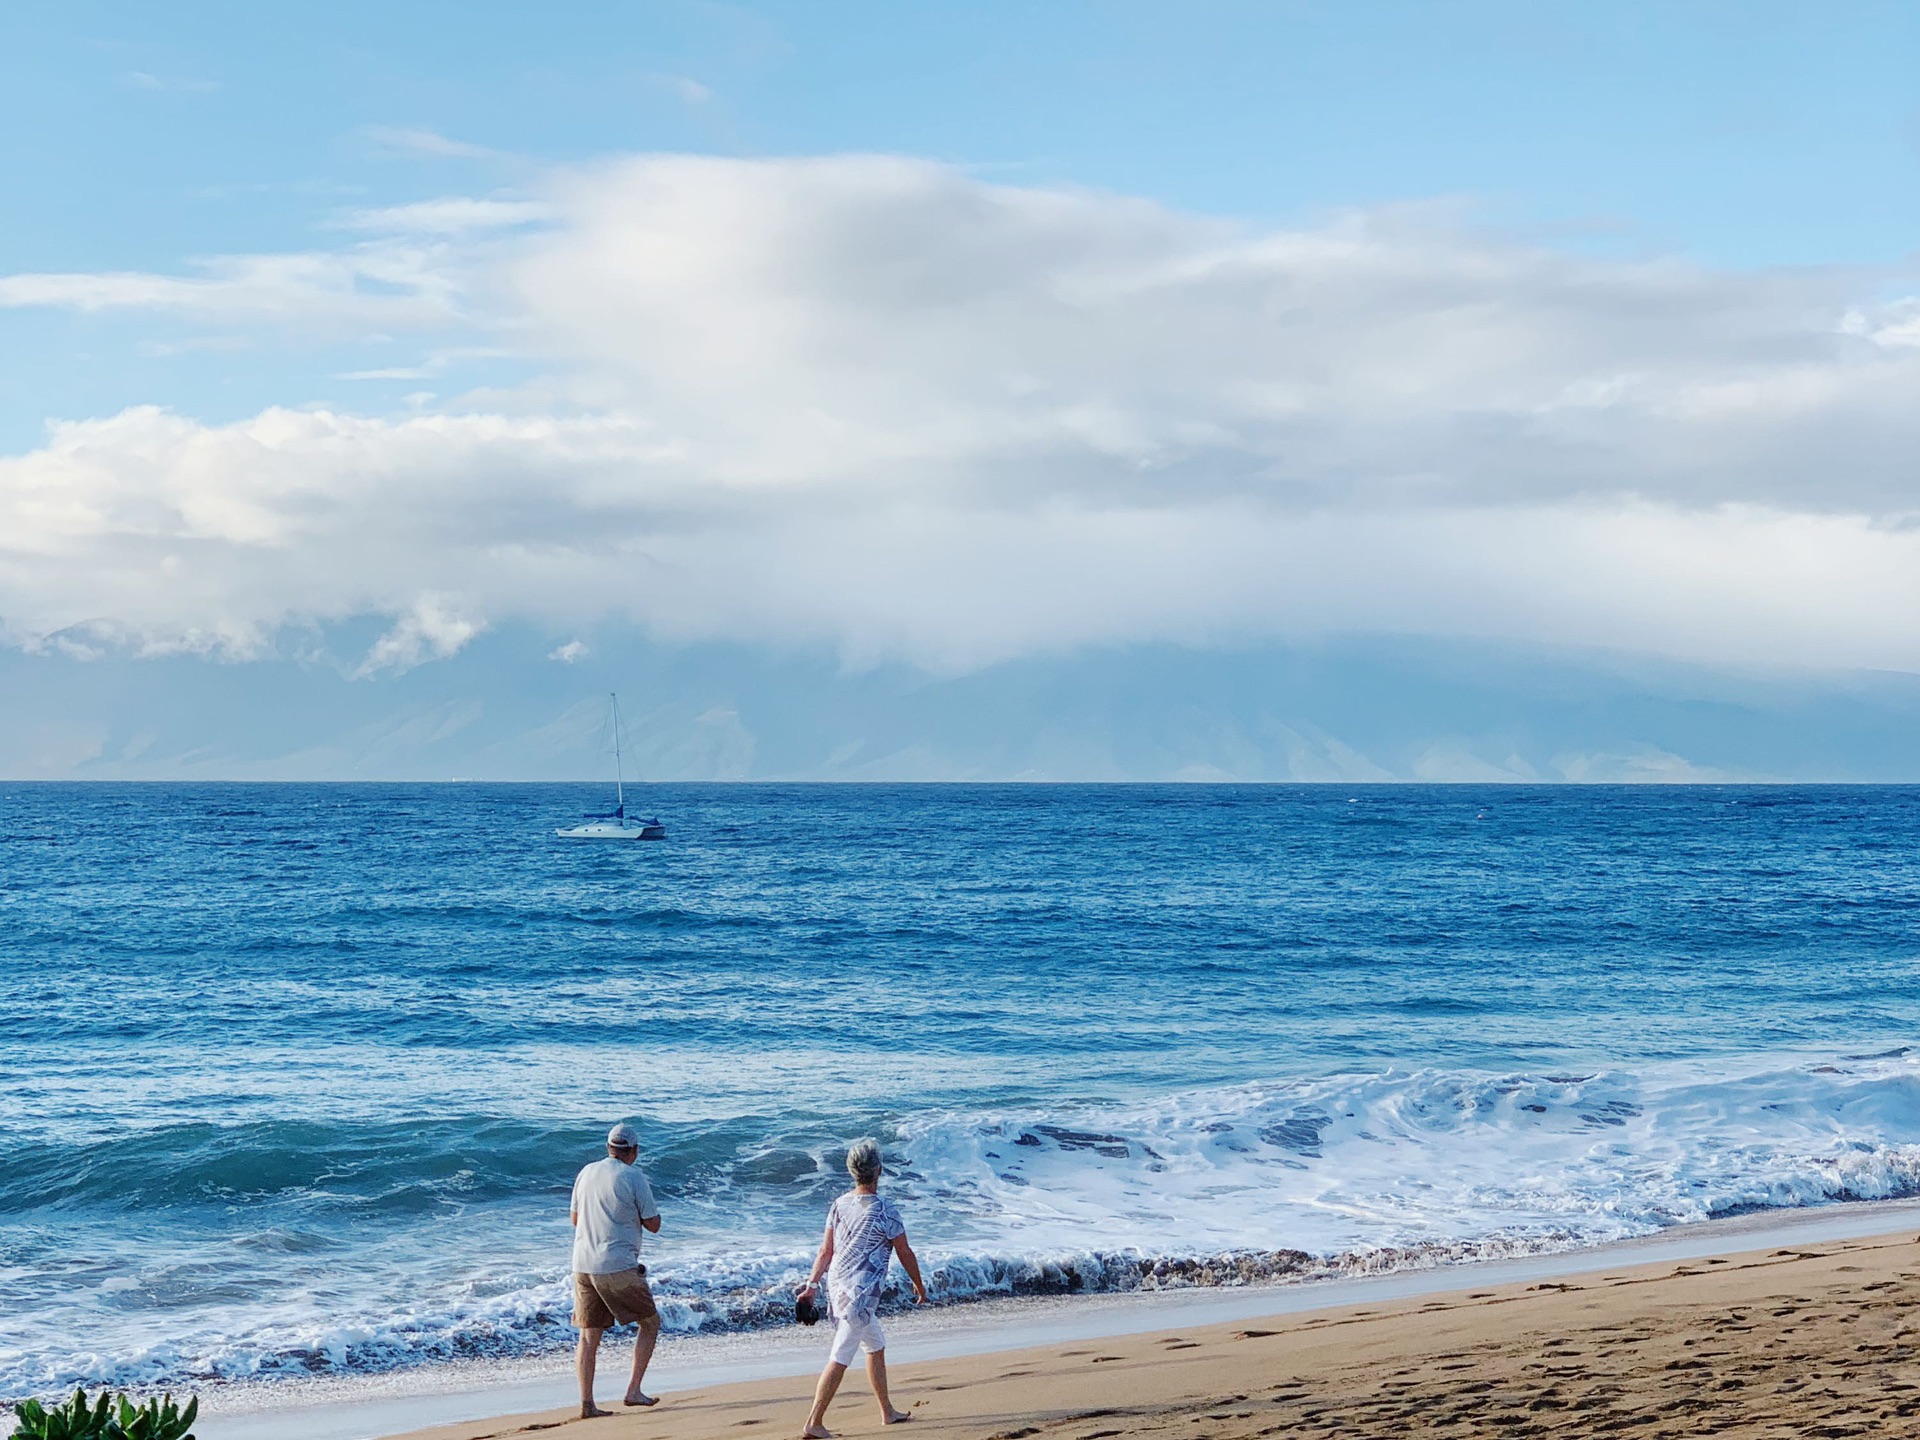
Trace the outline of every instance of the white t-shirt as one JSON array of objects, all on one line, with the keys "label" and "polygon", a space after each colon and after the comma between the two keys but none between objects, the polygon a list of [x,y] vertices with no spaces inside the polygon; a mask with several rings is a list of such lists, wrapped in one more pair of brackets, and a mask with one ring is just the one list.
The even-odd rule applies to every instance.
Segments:
[{"label": "white t-shirt", "polygon": [[576,1218],[571,1269],[579,1274],[607,1274],[634,1269],[639,1263],[641,1233],[640,1222],[660,1215],[647,1180],[637,1164],[626,1164],[610,1156],[582,1168],[574,1182],[571,1205]]},{"label": "white t-shirt", "polygon": [[905,1234],[904,1220],[892,1202],[877,1195],[864,1195],[857,1192],[844,1193],[831,1204],[826,1225],[834,1237],[834,1255],[827,1277],[830,1311],[835,1318],[862,1321],[874,1319],[893,1253],[892,1241]]}]

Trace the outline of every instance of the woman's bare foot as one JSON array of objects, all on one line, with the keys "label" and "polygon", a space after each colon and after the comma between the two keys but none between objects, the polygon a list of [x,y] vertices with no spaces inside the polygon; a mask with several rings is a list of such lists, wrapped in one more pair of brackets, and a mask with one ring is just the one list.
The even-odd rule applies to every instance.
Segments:
[{"label": "woman's bare foot", "polygon": [[612,1412],[599,1408],[596,1404],[588,1403],[581,1406],[580,1418],[584,1419],[608,1417]]},{"label": "woman's bare foot", "polygon": [[649,1407],[658,1404],[658,1397],[649,1396],[640,1391],[624,1399],[623,1404],[630,1407]]},{"label": "woman's bare foot", "polygon": [[822,1426],[810,1425],[803,1429],[803,1440],[833,1440],[832,1434]]},{"label": "woman's bare foot", "polygon": [[883,1423],[890,1425],[910,1421],[914,1418],[909,1411],[890,1410],[884,1415]]}]

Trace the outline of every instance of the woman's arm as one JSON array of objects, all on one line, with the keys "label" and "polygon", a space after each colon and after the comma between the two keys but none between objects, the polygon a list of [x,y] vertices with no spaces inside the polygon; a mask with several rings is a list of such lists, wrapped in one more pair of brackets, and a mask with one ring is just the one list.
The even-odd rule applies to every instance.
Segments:
[{"label": "woman's arm", "polygon": [[915,1303],[924,1303],[927,1299],[927,1291],[916,1256],[904,1232],[893,1240],[892,1247],[901,1264],[906,1271],[915,1289]]},{"label": "woman's arm", "polygon": [[830,1223],[825,1231],[819,1251],[814,1261],[808,1281],[800,1288],[799,1295],[805,1297],[817,1289],[820,1278],[830,1266],[834,1252],[834,1232]]}]

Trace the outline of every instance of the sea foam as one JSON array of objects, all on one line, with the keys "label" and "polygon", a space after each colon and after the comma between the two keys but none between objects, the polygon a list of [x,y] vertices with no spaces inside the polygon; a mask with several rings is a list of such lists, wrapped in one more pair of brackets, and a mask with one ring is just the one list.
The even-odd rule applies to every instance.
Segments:
[{"label": "sea foam", "polygon": [[[1290,1283],[1566,1250],[1746,1211],[1920,1195],[1920,1060],[1900,1054],[1728,1070],[1698,1063],[1573,1075],[1390,1071],[1189,1091],[1152,1102],[902,1116],[886,1139],[895,1171],[889,1181],[942,1300]],[[471,1284],[406,1307],[357,1305],[350,1286],[288,1306],[262,1293],[169,1325],[166,1336],[118,1349],[73,1350],[32,1320],[0,1349],[0,1394],[47,1393],[77,1384],[185,1385],[387,1370],[457,1358],[538,1354],[570,1345],[569,1286],[557,1253],[494,1285]],[[784,1323],[811,1252],[804,1243],[729,1244],[717,1222],[748,1187],[717,1169],[711,1192],[678,1217],[692,1233],[649,1257],[668,1333],[739,1331]],[[906,1299],[897,1272],[888,1304]]]}]

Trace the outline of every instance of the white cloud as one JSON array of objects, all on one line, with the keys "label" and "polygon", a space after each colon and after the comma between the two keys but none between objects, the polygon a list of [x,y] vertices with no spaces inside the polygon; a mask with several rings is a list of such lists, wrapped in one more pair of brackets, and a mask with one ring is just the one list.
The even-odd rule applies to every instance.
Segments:
[{"label": "white cloud", "polygon": [[503,152],[491,148],[452,139],[430,129],[418,127],[371,126],[361,132],[379,148],[395,154],[439,158],[488,159],[500,158]]},{"label": "white cloud", "polygon": [[0,308],[56,307],[88,312],[135,310],[164,312],[231,325],[293,324],[352,332],[378,326],[399,329],[439,328],[463,320],[464,281],[461,260],[436,244],[384,241],[363,244],[346,251],[224,257],[205,263],[194,276],[174,276],[140,272],[24,273],[0,277]]},{"label": "white cloud", "polygon": [[586,644],[578,639],[574,639],[554,648],[548,655],[549,659],[570,665],[590,656],[591,650]]},{"label": "white cloud", "polygon": [[[1625,647],[1707,659],[1920,668],[1920,533],[1911,456],[1920,452],[1920,349],[1905,341],[1913,303],[1869,301],[1886,277],[1833,271],[1739,273],[1564,255],[1476,231],[1431,207],[1348,216],[1308,229],[1258,232],[1114,196],[989,185],[951,168],[878,157],[752,162],[667,157],[563,172],[529,202],[433,200],[364,222],[397,238],[323,254],[221,261],[202,276],[17,276],[0,280],[0,303],[191,309],[235,325],[334,322],[334,310],[390,304],[439,343],[483,327],[545,362],[545,379],[456,413],[387,419],[280,410],[217,427],[146,409],[54,429],[45,448],[0,462],[0,621],[20,644],[98,624],[140,646],[259,654],[284,626],[370,613],[396,617],[364,668],[410,666],[460,648],[488,620],[531,616],[565,628],[616,615],[665,636],[837,644],[854,664],[898,656],[947,671],[1076,645],[1354,631],[1476,635]],[[359,290],[372,254],[398,279]]]},{"label": "white cloud", "polygon": [[688,106],[700,106],[709,102],[713,96],[710,87],[690,77],[674,74],[657,73],[646,77],[647,83],[669,93]]},{"label": "white cloud", "polygon": [[411,366],[383,367],[337,373],[334,378],[342,380],[357,381],[420,380],[434,378],[438,372],[436,367],[424,364]]},{"label": "white cloud", "polygon": [[444,197],[432,200],[352,212],[344,222],[347,228],[384,233],[409,234],[458,235],[530,225],[555,218],[552,207],[537,201],[460,197]]},{"label": "white cloud", "polygon": [[363,679],[385,670],[403,672],[431,659],[443,659],[456,653],[485,628],[485,622],[470,613],[460,599],[435,592],[425,592],[415,597],[412,606],[374,643],[355,675]]},{"label": "white cloud", "polygon": [[232,335],[199,335],[176,340],[162,341],[142,341],[139,346],[140,354],[154,358],[171,358],[176,356],[200,353],[242,352],[255,349],[255,343],[247,337]]},{"label": "white cloud", "polygon": [[1863,336],[1884,347],[1920,347],[1920,299],[1910,299],[1902,303],[1881,307],[1873,314],[1858,310],[1849,310],[1842,320],[1840,327],[1845,334]]}]

